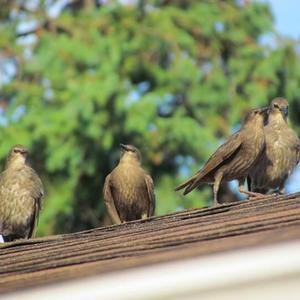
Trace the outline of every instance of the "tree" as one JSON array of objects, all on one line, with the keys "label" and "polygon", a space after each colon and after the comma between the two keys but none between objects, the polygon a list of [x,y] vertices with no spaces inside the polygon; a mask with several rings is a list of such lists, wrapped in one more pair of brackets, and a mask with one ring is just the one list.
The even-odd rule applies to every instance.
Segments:
[{"label": "tree", "polygon": [[[157,197],[157,214],[162,214],[179,209],[207,205],[211,198],[211,189],[206,186],[184,198],[173,190],[174,186],[198,169],[221,142],[237,128],[243,114],[250,108],[267,104],[271,98],[280,95],[288,97],[295,111],[294,122],[300,110],[298,98],[300,73],[299,60],[295,50],[296,42],[283,40],[274,33],[272,17],[267,3],[243,1],[141,1],[124,4],[117,1],[49,1],[6,1],[0,16],[0,56],[3,74],[0,95],[2,111],[2,145],[0,155],[2,160],[13,143],[24,143],[30,148],[33,165],[41,175],[46,186],[45,208],[40,219],[39,234],[75,231],[100,225],[104,214],[104,207],[102,199],[102,186],[105,177],[117,162],[120,142],[133,144],[140,148],[144,158],[144,164],[154,178]],[[266,36],[273,37],[276,47],[268,46],[260,41]],[[224,187],[224,197],[235,197],[229,189]]]}]

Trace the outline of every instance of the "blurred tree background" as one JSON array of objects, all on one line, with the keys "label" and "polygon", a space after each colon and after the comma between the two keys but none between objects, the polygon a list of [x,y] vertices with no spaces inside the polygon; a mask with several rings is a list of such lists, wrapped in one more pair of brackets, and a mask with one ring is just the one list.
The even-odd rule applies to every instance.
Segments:
[{"label": "blurred tree background", "polygon": [[[80,230],[102,225],[105,212],[102,197],[102,186],[105,177],[118,162],[119,142],[131,143],[139,147],[143,155],[143,164],[154,179],[157,198],[157,214],[162,214],[186,208],[208,205],[211,200],[211,188],[206,186],[185,198],[172,190],[177,184],[199,169],[216,147],[237,128],[243,114],[250,108],[265,105],[275,96],[286,96],[292,105],[292,121],[299,130],[300,96],[300,62],[297,52],[297,41],[283,39],[274,31],[272,14],[267,4],[263,2],[230,0],[224,1],[169,0],[129,1],[59,0],[0,0],[0,115],[1,137],[0,157],[2,162],[12,144],[21,143],[27,145],[31,152],[31,163],[41,176],[46,187],[46,197],[39,227],[39,235]],[[221,192],[223,201],[229,201],[237,196],[225,185]]]}]

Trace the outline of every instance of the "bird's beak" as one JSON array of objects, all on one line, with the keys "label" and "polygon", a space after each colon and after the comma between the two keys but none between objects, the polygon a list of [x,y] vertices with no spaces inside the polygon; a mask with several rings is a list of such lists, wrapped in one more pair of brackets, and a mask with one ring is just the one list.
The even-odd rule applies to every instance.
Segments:
[{"label": "bird's beak", "polygon": [[283,114],[286,119],[288,116],[288,107],[282,107],[284,108],[280,108],[280,110]]},{"label": "bird's beak", "polygon": [[120,143],[120,147],[125,150],[128,150],[128,146],[124,144]]},{"label": "bird's beak", "polygon": [[25,155],[29,152],[26,150],[22,150],[21,149],[20,154]]}]

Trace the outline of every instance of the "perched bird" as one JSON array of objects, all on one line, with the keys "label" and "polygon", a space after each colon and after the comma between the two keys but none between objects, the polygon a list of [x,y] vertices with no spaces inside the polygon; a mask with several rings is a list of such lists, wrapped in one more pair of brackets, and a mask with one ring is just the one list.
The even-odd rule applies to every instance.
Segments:
[{"label": "perched bird", "polygon": [[267,123],[264,129],[266,142],[266,147],[259,162],[250,173],[248,182],[250,190],[255,192],[264,193],[278,189],[279,193],[284,193],[284,186],[286,181],[296,166],[299,161],[300,155],[300,142],[298,137],[294,131],[289,127],[287,122],[288,116],[288,101],[283,98],[275,98],[269,106]]},{"label": "perched bird", "polygon": [[194,189],[202,184],[213,184],[214,206],[218,205],[217,196],[219,188],[221,182],[237,179],[239,182],[239,191],[253,197],[260,196],[260,194],[245,191],[244,186],[244,182],[250,170],[262,153],[265,146],[265,141],[263,128],[264,124],[264,115],[266,108],[252,110],[246,115],[240,130],[234,134],[222,145],[215,152],[209,159],[201,170],[200,170],[193,176],[186,181],[175,188],[176,191],[185,188],[184,195],[189,193]]},{"label": "perched bird", "polygon": [[107,177],[106,177],[103,190],[104,198],[108,213],[114,223],[119,224],[123,222],[134,220],[147,218],[154,214],[155,206],[155,198],[153,182],[151,177],[145,172],[141,166],[141,155],[138,149],[132,145],[128,145],[120,144],[122,149],[119,163]]},{"label": "perched bird", "polygon": [[26,162],[28,151],[23,145],[16,145],[11,148],[6,160],[5,170],[0,175],[0,232],[4,238],[5,241],[10,241],[22,238],[30,238],[34,236],[39,214],[42,204],[42,199],[44,194],[43,189],[43,185],[37,173]]}]

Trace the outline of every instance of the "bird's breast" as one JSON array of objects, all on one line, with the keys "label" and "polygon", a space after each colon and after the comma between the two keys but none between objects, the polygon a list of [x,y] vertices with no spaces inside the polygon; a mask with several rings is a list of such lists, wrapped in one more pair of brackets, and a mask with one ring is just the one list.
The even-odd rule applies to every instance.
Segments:
[{"label": "bird's breast", "polygon": [[124,165],[116,168],[112,173],[111,176],[112,188],[120,195],[122,199],[129,202],[139,198],[146,188],[145,178],[145,174],[143,170],[138,167],[133,167]]},{"label": "bird's breast", "polygon": [[272,189],[280,187],[296,166],[298,158],[297,148],[298,138],[288,127],[278,126],[272,123],[265,128],[266,146],[266,150],[263,155],[264,156],[251,175],[254,183],[254,187]]},{"label": "bird's breast", "polygon": [[284,177],[289,176],[292,171],[295,167],[297,163],[297,152],[295,148],[290,146],[288,141],[286,140],[284,136],[280,136],[276,141],[269,141],[267,144],[266,154],[267,158],[267,170],[268,177],[272,180],[280,179]]},{"label": "bird's breast", "polygon": [[[15,230],[20,230],[17,228],[26,228],[30,222],[34,209],[34,199],[36,199],[36,195],[35,190],[36,189],[35,182],[32,177],[31,169],[24,168],[18,169],[11,168],[13,169],[8,169],[1,174],[0,195],[0,215],[2,219],[3,225],[3,229],[4,235],[8,235]],[[38,189],[40,192],[40,187]]]}]

